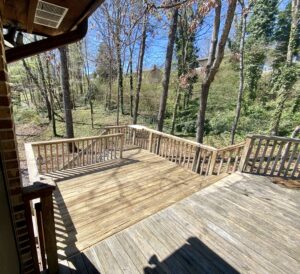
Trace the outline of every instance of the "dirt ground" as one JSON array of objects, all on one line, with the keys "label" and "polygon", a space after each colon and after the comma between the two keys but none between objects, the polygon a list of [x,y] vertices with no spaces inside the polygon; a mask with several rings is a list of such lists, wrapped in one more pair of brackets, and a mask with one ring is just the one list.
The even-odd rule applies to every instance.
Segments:
[{"label": "dirt ground", "polygon": [[39,140],[39,137],[41,134],[46,128],[47,127],[38,126],[30,124],[26,124],[22,125],[17,123],[16,128],[17,142],[18,146],[19,160],[22,179],[23,185],[28,185],[29,182],[28,177],[28,173],[26,159],[24,145],[25,143]]}]

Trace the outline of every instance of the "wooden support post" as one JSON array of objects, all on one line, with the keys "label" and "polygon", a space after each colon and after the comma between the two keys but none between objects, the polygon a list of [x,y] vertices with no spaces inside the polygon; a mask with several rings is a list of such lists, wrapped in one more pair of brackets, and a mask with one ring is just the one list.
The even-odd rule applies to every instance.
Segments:
[{"label": "wooden support post", "polygon": [[208,169],[208,174],[206,175],[213,175],[213,173],[216,162],[218,151],[213,151],[211,157]]},{"label": "wooden support post", "polygon": [[27,227],[28,227],[28,232],[31,243],[31,250],[33,262],[33,266],[35,273],[39,273],[40,272],[39,267],[37,252],[35,244],[36,243],[35,238],[33,227],[32,212],[31,201],[29,200],[24,199],[25,214]]},{"label": "wooden support post", "polygon": [[251,137],[247,137],[246,140],[246,141],[243,152],[241,158],[240,163],[238,169],[238,171],[243,172],[245,164],[247,164],[247,162],[249,158],[251,151],[253,141]]},{"label": "wooden support post", "polygon": [[41,209],[42,211],[41,203],[37,203],[35,204],[36,216],[38,231],[39,240],[40,254],[41,252],[42,269],[43,271],[46,270],[46,258],[45,247],[45,243],[43,227],[43,221],[42,214]]},{"label": "wooden support post", "polygon": [[48,268],[50,274],[53,274],[58,272],[58,260],[57,249],[55,231],[54,215],[53,206],[53,202],[52,193],[51,191],[51,195],[48,195],[41,198],[42,212],[44,228],[45,243],[45,247],[47,256]]}]

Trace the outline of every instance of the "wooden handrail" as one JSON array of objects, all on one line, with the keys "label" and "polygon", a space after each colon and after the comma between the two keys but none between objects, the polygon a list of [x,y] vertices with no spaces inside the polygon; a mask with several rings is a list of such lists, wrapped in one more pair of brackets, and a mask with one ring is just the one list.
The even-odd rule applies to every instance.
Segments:
[{"label": "wooden handrail", "polygon": [[155,130],[148,128],[144,126],[136,125],[129,125],[128,127],[139,130],[143,130],[154,133],[158,135],[174,139],[174,140],[183,141],[192,145],[202,148],[212,151],[216,151],[217,149],[213,147],[209,146],[199,143],[186,139],[182,138],[169,134]]},{"label": "wooden handrail", "polygon": [[[84,141],[96,139],[102,138],[106,138],[108,136],[106,135],[97,135],[99,136],[94,136],[84,137],[76,138],[62,139],[46,141],[33,142],[29,143],[33,146],[48,144],[52,144],[67,143],[77,141]],[[121,137],[122,135],[122,133],[118,133],[114,134],[110,134],[110,137],[117,137],[117,136]]]},{"label": "wooden handrail", "polygon": [[[35,243],[35,239],[32,216],[32,211],[36,208],[41,209],[35,215],[37,219],[36,221],[38,228],[39,250],[42,261],[43,268],[47,268],[49,274],[58,273],[58,260],[56,239],[55,232],[54,215],[52,194],[55,189],[55,185],[46,184],[44,183],[37,182],[32,185],[23,188],[23,197],[25,208],[26,220],[29,230],[29,235],[31,239],[31,243]],[[38,264],[38,258],[36,246],[32,244],[32,253],[34,258],[35,266],[35,270],[38,274],[40,271]],[[33,201],[40,198],[40,201],[37,206],[38,207],[33,208],[32,205]]]},{"label": "wooden handrail", "polygon": [[285,137],[277,136],[272,136],[262,135],[255,134],[251,135],[247,135],[247,138],[256,139],[272,140],[283,141],[287,142],[300,143],[300,139],[296,138]]}]

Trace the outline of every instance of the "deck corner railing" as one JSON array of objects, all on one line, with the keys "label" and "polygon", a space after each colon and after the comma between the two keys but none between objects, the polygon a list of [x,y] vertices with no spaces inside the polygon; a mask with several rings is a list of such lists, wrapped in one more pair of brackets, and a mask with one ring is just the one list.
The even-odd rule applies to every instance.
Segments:
[{"label": "deck corner railing", "polygon": [[249,173],[267,176],[274,176],[288,178],[300,178],[300,139],[274,136],[256,135],[251,135],[247,137],[243,156],[239,167],[239,171]]},{"label": "deck corner railing", "polygon": [[121,132],[125,134],[126,145],[132,146],[136,146],[149,151],[190,170],[204,176],[211,175],[218,175],[222,173],[232,173],[237,170],[241,157],[243,151],[244,143],[219,149],[165,133],[139,125],[123,125],[119,126],[104,127],[106,134]]},{"label": "deck corner railing", "polygon": [[25,144],[25,148],[30,178],[31,180],[38,178],[38,175],[47,174],[58,171],[91,165],[110,160],[122,158],[122,155],[124,143],[124,134],[120,133],[115,133],[115,134],[78,138],[66,139],[29,143]]}]

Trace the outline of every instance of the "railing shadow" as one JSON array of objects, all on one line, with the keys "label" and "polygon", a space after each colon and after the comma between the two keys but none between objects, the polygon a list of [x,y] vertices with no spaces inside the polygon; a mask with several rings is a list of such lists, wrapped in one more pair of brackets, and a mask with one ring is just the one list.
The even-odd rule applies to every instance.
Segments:
[{"label": "railing shadow", "polygon": [[149,264],[154,266],[148,266],[144,268],[144,274],[149,274],[168,273],[172,274],[178,273],[187,274],[216,273],[227,273],[236,274],[241,272],[238,271],[196,237],[190,237],[187,241],[183,246],[173,252],[172,254],[162,261],[159,261],[156,255],[154,255],[148,260]]},{"label": "railing shadow", "polygon": [[[76,238],[77,232],[62,195],[58,187],[54,192],[54,212],[55,228],[58,251],[59,267],[59,273],[100,273],[99,271],[84,253],[76,247],[77,237]],[[63,177],[59,177],[58,184],[63,184],[64,183],[59,181],[99,172],[114,168],[116,173],[118,169],[124,166],[136,163],[139,161],[128,158],[124,158],[117,161],[107,163],[101,166],[96,165],[90,168],[79,170],[65,170],[61,173],[66,173]],[[140,150],[132,151],[132,154],[138,154]],[[67,261],[71,262],[74,267],[70,267]]]}]

